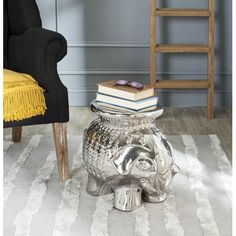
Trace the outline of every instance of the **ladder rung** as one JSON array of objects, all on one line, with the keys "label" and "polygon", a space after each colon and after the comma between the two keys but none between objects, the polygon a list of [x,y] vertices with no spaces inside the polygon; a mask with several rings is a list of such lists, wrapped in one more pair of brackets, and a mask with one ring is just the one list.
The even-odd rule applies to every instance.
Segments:
[{"label": "ladder rung", "polygon": [[210,52],[210,48],[206,45],[178,45],[164,44],[160,44],[156,46],[156,53],[160,52],[163,53],[208,53]]},{"label": "ladder rung", "polygon": [[207,89],[209,88],[209,84],[208,80],[161,80],[156,82],[156,88],[161,89]]},{"label": "ladder rung", "polygon": [[189,17],[206,17],[210,16],[210,14],[209,10],[205,9],[181,9],[163,8],[158,8],[160,9],[156,9],[156,16],[172,16]]}]

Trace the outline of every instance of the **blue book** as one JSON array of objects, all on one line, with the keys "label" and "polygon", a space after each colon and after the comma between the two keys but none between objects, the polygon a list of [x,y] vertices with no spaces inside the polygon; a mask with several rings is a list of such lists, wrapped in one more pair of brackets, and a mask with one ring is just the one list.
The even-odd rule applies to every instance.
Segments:
[{"label": "blue book", "polygon": [[119,98],[115,96],[111,96],[99,93],[97,93],[96,101],[105,105],[105,104],[111,108],[113,107],[129,109],[135,111],[139,111],[150,107],[154,107],[157,106],[158,102],[158,97],[149,97],[141,100],[135,101],[133,101],[126,99]]}]

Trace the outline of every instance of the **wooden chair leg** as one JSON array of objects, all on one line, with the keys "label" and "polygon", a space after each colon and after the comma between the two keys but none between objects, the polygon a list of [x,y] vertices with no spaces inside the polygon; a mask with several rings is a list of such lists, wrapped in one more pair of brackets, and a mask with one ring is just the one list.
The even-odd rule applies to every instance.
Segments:
[{"label": "wooden chair leg", "polygon": [[12,130],[12,141],[15,142],[20,142],[21,141],[22,127],[20,126],[18,127],[13,127]]},{"label": "wooden chair leg", "polygon": [[52,125],[53,127],[54,139],[56,151],[59,174],[59,177],[61,181],[65,181],[69,179],[69,174],[68,155],[67,135],[67,130],[66,123],[53,123]]}]

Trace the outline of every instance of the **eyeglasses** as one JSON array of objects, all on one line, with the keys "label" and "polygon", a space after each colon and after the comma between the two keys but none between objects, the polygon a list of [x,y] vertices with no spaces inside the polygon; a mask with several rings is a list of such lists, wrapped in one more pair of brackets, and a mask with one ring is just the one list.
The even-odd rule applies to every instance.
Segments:
[{"label": "eyeglasses", "polygon": [[118,81],[115,81],[115,85],[120,86],[129,86],[133,88],[140,89],[140,90],[143,89],[143,84],[135,81],[120,80],[116,80]]}]

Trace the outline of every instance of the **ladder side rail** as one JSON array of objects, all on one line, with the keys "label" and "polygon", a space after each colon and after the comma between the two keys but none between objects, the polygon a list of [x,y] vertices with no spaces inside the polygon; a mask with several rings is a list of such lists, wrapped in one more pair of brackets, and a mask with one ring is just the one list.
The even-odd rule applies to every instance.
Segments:
[{"label": "ladder side rail", "polygon": [[156,85],[156,42],[157,44],[156,39],[156,0],[150,0],[150,76],[151,84],[155,89]]},{"label": "ladder side rail", "polygon": [[208,97],[207,101],[208,105],[208,117],[209,119],[213,119],[214,113],[214,52],[215,26],[215,0],[208,0],[209,2],[209,9],[210,15],[208,19],[208,45],[210,49],[210,51],[208,54],[208,80],[209,84],[208,93]]}]

